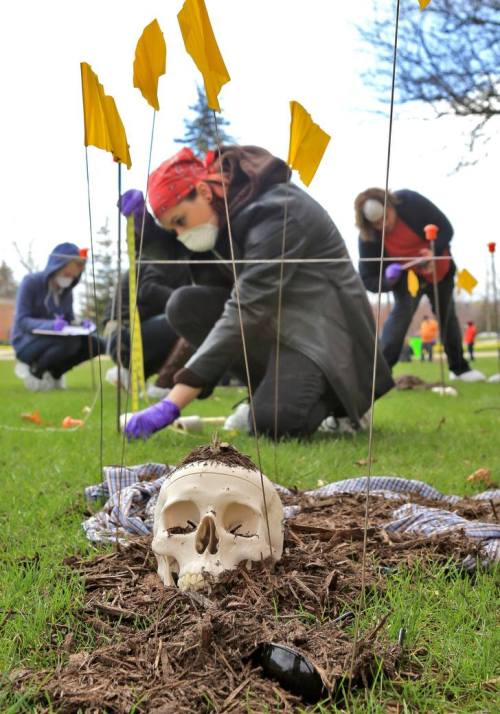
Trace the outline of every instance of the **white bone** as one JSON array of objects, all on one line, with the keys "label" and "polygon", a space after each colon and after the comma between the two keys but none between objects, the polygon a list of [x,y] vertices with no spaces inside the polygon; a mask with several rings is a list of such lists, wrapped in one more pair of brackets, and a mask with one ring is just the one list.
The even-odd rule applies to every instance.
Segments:
[{"label": "white bone", "polygon": [[199,589],[203,586],[205,573],[215,577],[244,563],[248,565],[268,559],[274,562],[281,558],[283,547],[283,507],[277,491],[266,476],[262,475],[269,525],[268,533],[260,471],[234,467],[210,461],[198,461],[179,468],[166,480],[160,491],[155,511],[152,547],[158,562],[158,573],[165,586],[175,585],[173,574],[177,574],[177,584],[180,589]]}]

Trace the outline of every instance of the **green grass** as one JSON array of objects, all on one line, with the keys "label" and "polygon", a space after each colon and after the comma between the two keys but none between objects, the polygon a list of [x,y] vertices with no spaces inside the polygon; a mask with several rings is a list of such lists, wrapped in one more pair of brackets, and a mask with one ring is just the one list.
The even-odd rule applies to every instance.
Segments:
[{"label": "green grass", "polygon": [[[83,487],[100,481],[99,426],[99,403],[83,429],[73,432],[48,432],[22,421],[19,414],[38,409],[44,419],[57,426],[65,416],[82,417],[82,408],[93,401],[88,365],[71,372],[68,391],[33,395],[13,375],[13,362],[0,361],[2,396],[0,404],[0,474],[2,489],[0,511],[0,673],[19,667],[44,667],[56,664],[57,650],[70,630],[81,646],[92,646],[92,633],[74,617],[83,595],[80,579],[61,563],[66,556],[79,552],[92,553],[95,549],[87,543],[80,525],[83,518]],[[419,662],[422,672],[420,679],[395,685],[379,679],[368,694],[353,699],[351,711],[383,712],[388,704],[399,701],[402,712],[497,712],[499,699],[483,684],[498,675],[498,658],[495,654],[495,581],[493,573],[481,574],[477,579],[451,578],[443,569],[391,574],[384,597],[374,599],[364,617],[365,624],[390,608],[389,630],[394,636],[403,620],[408,628],[408,649]],[[373,475],[390,474],[425,480],[440,490],[450,493],[471,494],[476,490],[465,478],[478,467],[490,467],[494,479],[500,482],[500,385],[458,384],[459,398],[445,398],[426,392],[392,392],[376,404]],[[309,443],[287,442],[277,446],[277,474],[274,467],[274,446],[268,441],[260,440],[263,469],[270,478],[303,488],[366,473],[366,469],[354,462],[367,456],[368,435],[336,438],[317,436]],[[193,437],[162,431],[146,442],[125,444],[115,431],[115,390],[104,384],[103,463],[137,463],[155,461],[174,463],[190,449],[209,438],[209,434]],[[228,414],[232,406],[244,396],[244,389],[218,389],[211,399],[193,404],[185,413],[219,416]],[[434,382],[439,379],[438,363],[399,365],[397,373],[412,373]],[[21,698],[5,690],[0,696],[0,711],[30,711]],[[231,440],[241,450],[255,458],[255,443],[250,437],[239,435]],[[496,358],[483,358],[476,365],[489,375],[496,371]]]}]

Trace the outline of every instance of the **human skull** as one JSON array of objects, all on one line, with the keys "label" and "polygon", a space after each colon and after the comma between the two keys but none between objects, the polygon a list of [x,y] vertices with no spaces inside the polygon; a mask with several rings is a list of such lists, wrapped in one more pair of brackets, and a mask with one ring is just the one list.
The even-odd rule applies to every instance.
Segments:
[{"label": "human skull", "polygon": [[[274,562],[281,558],[283,546],[283,506],[276,490],[268,478],[256,470],[250,470],[241,466],[230,466],[212,461],[196,461],[177,469],[165,482],[160,491],[155,511],[152,547],[158,562],[158,573],[165,586],[176,585],[172,574],[177,574],[177,586],[182,590],[203,588],[205,573],[216,577],[225,571],[236,568],[240,562],[252,562],[270,559]],[[267,522],[263,494],[267,509]]]}]

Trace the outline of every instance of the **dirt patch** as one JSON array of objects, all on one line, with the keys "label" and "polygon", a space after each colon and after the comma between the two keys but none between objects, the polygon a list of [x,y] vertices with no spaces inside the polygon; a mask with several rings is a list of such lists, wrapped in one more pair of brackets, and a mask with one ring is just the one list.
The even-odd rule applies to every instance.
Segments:
[{"label": "dirt patch", "polygon": [[193,450],[178,464],[177,468],[187,465],[194,462],[205,462],[209,461],[233,467],[242,467],[252,471],[258,471],[257,467],[247,455],[241,453],[230,444],[226,442],[221,442],[216,435],[215,435],[210,445],[205,445],[198,447]]},{"label": "dirt patch", "polygon": [[429,383],[416,376],[412,375],[402,375],[395,378],[395,386],[397,390],[429,390],[436,386],[441,386],[440,382]]},{"label": "dirt patch", "polygon": [[[275,642],[290,646],[306,656],[320,670],[323,680],[333,692],[342,681],[345,686],[366,686],[381,662],[386,676],[401,679],[410,676],[398,645],[387,637],[384,619],[373,623],[370,630],[361,632],[353,653],[353,629],[348,620],[335,620],[358,607],[360,596],[364,503],[363,495],[337,495],[318,503],[298,494],[286,498],[288,504],[300,504],[304,509],[287,523],[283,558],[272,573],[261,566],[226,573],[219,583],[207,582],[205,592],[189,593],[163,586],[156,574],[156,565],[148,539],[136,539],[126,548],[86,560],[74,557],[65,563],[83,575],[87,596],[78,617],[95,631],[96,645],[90,650],[74,651],[69,632],[67,650],[55,671],[24,671],[10,675],[15,689],[22,690],[33,681],[42,687],[37,711],[42,711],[48,697],[58,712],[152,712],[162,714],[185,712],[245,712],[296,711],[301,699],[266,677],[250,656],[260,642]],[[394,503],[382,498],[372,498],[369,515],[366,575],[367,597],[376,589],[383,592],[387,570],[399,567],[411,568],[416,561],[448,562],[452,557],[459,564],[465,556],[477,553],[474,545],[458,533],[451,537],[421,537],[387,534],[381,527],[394,508]]]}]

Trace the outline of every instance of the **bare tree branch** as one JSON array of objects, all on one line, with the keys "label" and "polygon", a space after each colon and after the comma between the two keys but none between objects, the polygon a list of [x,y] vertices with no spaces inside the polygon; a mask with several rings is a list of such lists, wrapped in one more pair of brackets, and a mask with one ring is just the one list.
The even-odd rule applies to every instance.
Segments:
[{"label": "bare tree branch", "polygon": [[[400,23],[397,64],[396,99],[399,103],[422,102],[432,105],[438,116],[451,115],[478,118],[471,134],[471,149],[477,139],[484,136],[484,127],[492,120],[500,117],[500,0],[434,0],[423,13],[418,9],[418,5],[407,1],[403,4]],[[393,17],[388,15],[386,3],[375,5],[375,19],[369,28],[358,28],[363,39],[376,50],[376,67],[365,75],[365,81],[376,89],[381,101],[388,101],[390,84],[392,51]]]}]

